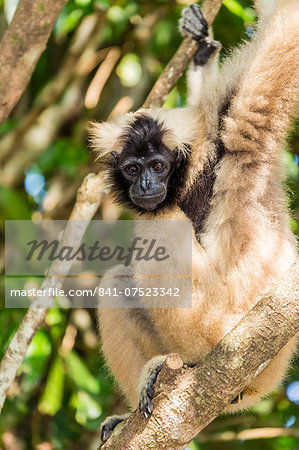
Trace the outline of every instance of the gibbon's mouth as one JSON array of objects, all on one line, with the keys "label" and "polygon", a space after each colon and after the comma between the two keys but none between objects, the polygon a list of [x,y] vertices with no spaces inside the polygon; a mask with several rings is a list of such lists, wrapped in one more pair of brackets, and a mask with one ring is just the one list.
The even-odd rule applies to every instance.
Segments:
[{"label": "gibbon's mouth", "polygon": [[134,204],[139,207],[147,211],[151,211],[155,209],[165,198],[166,194],[163,192],[162,193],[153,195],[145,195],[141,197],[131,196],[131,198]]}]

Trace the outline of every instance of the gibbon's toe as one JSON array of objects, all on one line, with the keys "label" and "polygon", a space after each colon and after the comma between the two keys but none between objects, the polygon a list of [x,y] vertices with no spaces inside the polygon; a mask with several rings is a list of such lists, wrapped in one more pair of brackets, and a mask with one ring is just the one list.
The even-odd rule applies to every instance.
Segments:
[{"label": "gibbon's toe", "polygon": [[184,9],[182,13],[182,17],[179,21],[179,25],[181,33],[190,37],[198,41],[203,39],[203,38],[207,37],[208,33],[208,26],[206,21],[201,12],[199,5],[191,4],[189,7]]},{"label": "gibbon's toe", "polygon": [[113,431],[108,427],[110,426],[107,425],[103,426],[103,427],[101,431],[101,440],[102,442],[106,442],[108,440],[111,435],[111,431]]},{"label": "gibbon's toe", "polygon": [[154,394],[154,384],[157,378],[158,373],[160,372],[163,364],[158,364],[150,370],[146,376],[145,380],[143,381],[143,385],[139,392],[139,409],[140,413],[144,415],[145,418],[149,418],[153,412],[154,406],[152,401]]},{"label": "gibbon's toe", "polygon": [[140,396],[139,403],[139,409],[141,413],[142,414],[143,414],[145,418],[149,418],[153,411],[154,407],[154,406],[148,393],[144,390],[141,394]]},{"label": "gibbon's toe", "polygon": [[130,414],[125,414],[120,416],[115,416],[117,415],[107,417],[103,423],[102,423],[100,432],[101,440],[102,442],[106,442],[110,437],[112,433],[112,432],[117,425],[126,419],[129,415]]}]

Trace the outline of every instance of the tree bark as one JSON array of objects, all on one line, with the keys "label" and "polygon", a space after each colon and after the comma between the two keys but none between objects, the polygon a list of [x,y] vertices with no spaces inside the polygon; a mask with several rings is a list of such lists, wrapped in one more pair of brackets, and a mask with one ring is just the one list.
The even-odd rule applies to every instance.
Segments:
[{"label": "tree bark", "polygon": [[0,43],[1,52],[0,53],[0,123],[5,120],[19,99],[26,87],[39,58],[45,48],[52,29],[62,8],[67,0],[20,0],[12,21],[5,33]]},{"label": "tree bark", "polygon": [[181,450],[233,400],[273,358],[285,344],[297,334],[299,330],[299,262],[296,262],[275,289],[258,302],[255,306],[214,348],[195,368],[184,367],[178,355],[169,355],[157,379],[155,390],[156,394],[153,401],[155,408],[151,417],[148,421],[138,412],[133,413],[128,419],[116,427],[114,432],[107,442],[100,447],[102,450],[151,448],[175,450]]}]

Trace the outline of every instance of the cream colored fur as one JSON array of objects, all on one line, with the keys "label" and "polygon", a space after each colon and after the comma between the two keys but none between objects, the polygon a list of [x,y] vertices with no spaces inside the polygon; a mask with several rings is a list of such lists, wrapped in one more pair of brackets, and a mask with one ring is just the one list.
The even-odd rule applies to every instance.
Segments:
[{"label": "cream colored fur", "polygon": [[[221,73],[211,78],[200,97],[198,110],[176,110],[170,113],[158,110],[148,112],[162,118],[168,129],[174,131],[173,146],[188,139],[192,143],[187,194],[209,154],[214,154],[218,133],[219,110],[226,97],[233,98],[220,132],[227,151],[218,167],[212,200],[212,208],[205,222],[200,246],[194,238],[193,267],[193,305],[191,309],[150,309],[147,313],[153,326],[145,329],[137,317],[133,319],[130,310],[118,309],[99,309],[99,321],[103,352],[111,371],[134,409],[138,403],[138,385],[142,369],[151,358],[176,351],[186,363],[199,362],[238,322],[253,306],[263,293],[286,272],[295,260],[297,253],[295,239],[288,228],[288,211],[281,183],[281,165],[280,160],[285,138],[298,100],[299,66],[299,8],[297,0],[276,1],[265,11],[255,37],[234,53],[224,65]],[[295,352],[297,339],[293,338],[244,391],[244,397],[240,404],[228,406],[227,411],[235,411],[249,407],[275,388],[285,375],[291,359]],[[93,143],[105,156],[111,151],[119,136],[115,129],[114,138],[109,137],[109,124],[95,125]],[[184,218],[183,213],[178,208],[162,212],[157,218]],[[134,116],[125,116],[125,122]],[[191,118],[183,118],[190,112]]]},{"label": "cream colored fur", "polygon": [[165,131],[163,141],[170,150],[176,150],[185,154],[188,150],[188,146],[194,144],[195,137],[199,124],[195,108],[189,107],[184,108],[168,109],[155,108],[147,109],[140,109],[136,112],[119,115],[109,122],[101,122],[103,123],[94,122],[89,126],[90,136],[90,145],[97,153],[99,159],[104,160],[112,151],[121,152],[123,144],[122,140],[122,136],[125,132],[127,127],[139,116],[145,114],[155,119],[162,124]]}]

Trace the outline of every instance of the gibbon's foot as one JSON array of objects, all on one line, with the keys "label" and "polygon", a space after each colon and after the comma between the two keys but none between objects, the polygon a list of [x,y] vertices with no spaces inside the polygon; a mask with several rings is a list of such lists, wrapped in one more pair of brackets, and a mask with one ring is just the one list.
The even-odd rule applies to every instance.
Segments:
[{"label": "gibbon's foot", "polygon": [[206,21],[201,12],[199,5],[195,4],[191,4],[189,7],[184,9],[182,13],[182,17],[179,21],[179,25],[180,31],[183,36],[188,36],[195,40],[201,44],[199,49],[195,54],[193,58],[195,65],[204,65],[215,51],[220,49],[221,45],[217,42],[212,40],[208,37],[208,26]]},{"label": "gibbon's foot", "polygon": [[139,394],[139,411],[143,414],[145,418],[149,418],[153,412],[154,406],[152,401],[154,394],[154,384],[166,358],[166,356],[159,356],[155,357],[146,364],[143,370],[140,381]]},{"label": "gibbon's foot", "polygon": [[243,391],[230,403],[233,404],[237,404],[241,402],[243,398]]},{"label": "gibbon's foot", "polygon": [[115,415],[107,417],[103,423],[102,422],[100,432],[101,440],[102,442],[106,442],[110,437],[112,432],[117,425],[126,419],[129,415],[130,414],[124,414],[122,415],[118,415],[120,416]]}]

